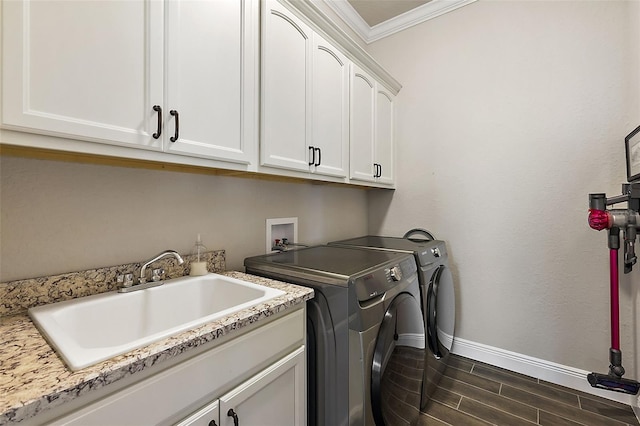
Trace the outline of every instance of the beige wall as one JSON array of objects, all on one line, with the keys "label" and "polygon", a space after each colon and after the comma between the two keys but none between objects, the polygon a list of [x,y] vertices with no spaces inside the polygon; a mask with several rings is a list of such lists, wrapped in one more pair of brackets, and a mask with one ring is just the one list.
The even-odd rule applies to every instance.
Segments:
[{"label": "beige wall", "polygon": [[190,252],[197,233],[201,233],[205,245],[210,249],[227,249],[227,268],[243,270],[244,257],[265,253],[265,218],[298,217],[299,242],[314,244],[366,233],[367,226],[366,191],[352,188],[307,184],[275,182],[238,178],[71,163],[0,156],[0,282],[146,260],[164,249],[172,248],[184,253]]},{"label": "beige wall", "polygon": [[[587,225],[588,193],[620,194],[620,185],[625,179],[623,137],[640,124],[638,56],[640,44],[632,27],[640,26],[638,2],[602,1],[480,1],[370,45],[369,52],[403,84],[398,106],[398,188],[395,193],[375,192],[370,197],[369,232],[398,236],[412,226],[426,227],[448,243],[458,287],[457,335],[463,339],[582,369],[607,372],[609,344],[608,277],[606,234],[593,231]],[[635,313],[631,305],[640,284],[640,265],[632,275],[622,278],[622,329],[625,363],[633,378]]]}]

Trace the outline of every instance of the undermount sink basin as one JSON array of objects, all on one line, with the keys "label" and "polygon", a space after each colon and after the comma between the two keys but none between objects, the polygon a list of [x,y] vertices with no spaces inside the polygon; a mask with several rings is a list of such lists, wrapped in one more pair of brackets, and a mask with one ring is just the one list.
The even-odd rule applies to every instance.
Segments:
[{"label": "undermount sink basin", "polygon": [[49,342],[58,352],[71,370],[75,371],[146,345],[285,294],[283,291],[216,274],[209,274],[204,276],[179,278],[167,281],[161,286],[125,293],[111,292],[30,308],[29,315]]}]

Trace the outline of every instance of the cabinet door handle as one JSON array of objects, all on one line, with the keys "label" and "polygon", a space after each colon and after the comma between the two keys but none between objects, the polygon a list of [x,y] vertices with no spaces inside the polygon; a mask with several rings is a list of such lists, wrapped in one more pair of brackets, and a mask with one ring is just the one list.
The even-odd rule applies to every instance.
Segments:
[{"label": "cabinet door handle", "polygon": [[170,141],[172,142],[176,142],[178,140],[179,136],[179,115],[178,111],[174,110],[170,110],[170,115],[174,116],[175,118],[175,132],[174,136],[170,137]]},{"label": "cabinet door handle", "polygon": [[382,168],[381,164],[377,163],[374,163],[374,178],[378,178],[381,177],[382,172]]},{"label": "cabinet door handle", "polygon": [[[314,151],[317,150],[318,154],[318,158],[317,162],[314,163],[314,166],[320,166],[321,162],[321,149],[319,148],[314,148]],[[314,152],[314,157],[315,157],[315,153]]]},{"label": "cabinet door handle", "polygon": [[211,420],[208,425],[209,426],[217,426],[217,422],[216,424],[215,420]]},{"label": "cabinet door handle", "polygon": [[228,418],[229,417],[232,417],[234,422],[234,426],[239,426],[239,420],[237,415],[234,411],[233,409],[229,409],[227,413]]},{"label": "cabinet door handle", "polygon": [[314,165],[315,161],[315,149],[313,146],[309,146],[309,160],[308,164],[309,166]]},{"label": "cabinet door handle", "polygon": [[153,138],[157,139],[161,136],[162,126],[162,108],[158,105],[153,105],[153,110],[157,112],[157,119],[158,117],[157,124],[157,131],[152,134]]}]

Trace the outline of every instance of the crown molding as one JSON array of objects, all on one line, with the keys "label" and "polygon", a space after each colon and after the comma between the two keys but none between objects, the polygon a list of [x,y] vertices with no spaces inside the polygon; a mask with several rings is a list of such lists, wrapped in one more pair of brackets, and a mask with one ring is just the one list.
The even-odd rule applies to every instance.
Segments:
[{"label": "crown molding", "polygon": [[371,28],[347,0],[323,0],[348,26],[355,31],[356,34],[364,41],[368,44],[368,35],[371,30]]},{"label": "crown molding", "polygon": [[[354,63],[368,72],[372,73],[381,84],[394,95],[397,95],[402,86],[396,79],[392,76],[354,40],[339,26],[331,19],[316,5],[314,0],[279,0],[285,7],[294,12],[298,12],[296,15],[324,37],[340,46],[342,52]],[[328,0],[317,0],[319,4]]]},{"label": "crown molding", "polygon": [[433,0],[423,5],[374,26],[370,27],[364,20],[355,10],[347,0],[324,0],[327,5],[368,44],[375,41],[423,22],[454,10],[474,2],[478,0]]}]

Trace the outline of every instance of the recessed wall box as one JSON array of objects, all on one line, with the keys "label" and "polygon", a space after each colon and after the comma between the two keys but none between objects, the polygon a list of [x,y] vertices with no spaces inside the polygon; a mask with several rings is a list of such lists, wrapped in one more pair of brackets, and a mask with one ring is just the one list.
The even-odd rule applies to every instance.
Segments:
[{"label": "recessed wall box", "polygon": [[292,217],[290,218],[282,218],[266,219],[266,253],[274,252],[273,248],[275,244],[276,239],[281,241],[286,238],[291,243],[296,243],[298,240],[298,217]]}]

